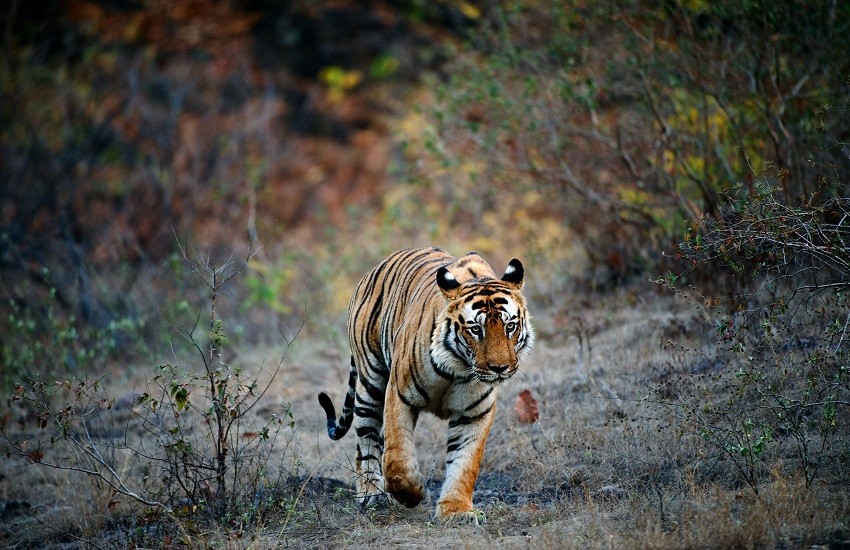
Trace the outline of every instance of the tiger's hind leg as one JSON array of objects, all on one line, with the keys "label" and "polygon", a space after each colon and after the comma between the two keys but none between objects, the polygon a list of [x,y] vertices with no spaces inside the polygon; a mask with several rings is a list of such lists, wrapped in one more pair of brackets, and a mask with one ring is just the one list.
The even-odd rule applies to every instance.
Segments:
[{"label": "tiger's hind leg", "polygon": [[357,501],[363,506],[370,506],[386,502],[387,498],[384,488],[382,465],[384,446],[384,429],[383,425],[384,397],[387,380],[381,371],[366,364],[364,368],[359,368],[360,375],[358,379],[354,411],[354,428],[358,440],[357,447],[355,488]]}]

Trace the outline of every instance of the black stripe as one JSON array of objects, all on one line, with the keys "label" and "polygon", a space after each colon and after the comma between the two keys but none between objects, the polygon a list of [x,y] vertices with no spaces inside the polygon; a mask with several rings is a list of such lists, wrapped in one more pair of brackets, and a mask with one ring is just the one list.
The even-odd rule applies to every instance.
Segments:
[{"label": "black stripe", "polygon": [[498,293],[510,294],[510,289],[503,283],[489,278],[485,284],[470,286],[459,298],[466,302],[479,296],[491,296]]},{"label": "black stripe", "polygon": [[454,337],[454,342],[457,349],[467,353],[471,355],[472,349],[471,347],[462,336],[460,328],[456,326]]},{"label": "black stripe", "polygon": [[383,403],[381,402],[375,403],[369,400],[369,396],[361,394],[357,394],[355,401],[356,406],[366,406],[379,409],[383,409]]},{"label": "black stripe", "polygon": [[358,285],[356,290],[354,296],[358,296],[360,293],[360,289],[364,282],[366,283],[366,288],[362,293],[363,299],[354,311],[350,315],[352,324],[356,325],[356,322],[360,317],[362,309],[372,301],[368,298],[374,293],[374,288],[379,278],[380,274],[386,266],[389,258],[378,265],[371,274],[368,279],[364,278]]},{"label": "black stripe", "polygon": [[[390,283],[390,290],[393,294],[391,298],[394,304],[391,310],[385,312],[384,318],[390,320],[395,326],[407,305],[415,302],[410,297],[421,288],[429,285],[421,283],[430,271],[434,271],[437,269],[429,270],[429,266],[436,263],[442,263],[443,258],[433,258],[433,251],[427,250],[422,254],[409,257],[406,265],[394,274]],[[413,280],[420,281],[419,285],[409,284]]]},{"label": "black stripe", "polygon": [[343,416],[336,420],[334,408],[331,399],[322,391],[318,397],[320,404],[325,411],[327,420],[326,427],[329,438],[333,440],[339,440],[346,434],[350,426],[352,420],[350,407],[354,398],[350,395],[346,396],[346,406],[343,410]]},{"label": "black stripe", "polygon": [[[382,284],[381,290],[375,298],[374,297],[372,308],[369,312],[368,319],[365,326],[361,329],[365,336],[368,347],[375,357],[383,358],[383,351],[380,347],[380,342],[374,343],[371,338],[372,327],[377,325],[381,313],[384,296],[384,285]],[[378,332],[380,333],[380,328],[378,328]]]},{"label": "black stripe", "polygon": [[447,454],[455,452],[461,450],[466,447],[470,440],[464,440],[464,441],[447,445],[447,451],[446,449]]},{"label": "black stripe", "polygon": [[[410,274],[411,268],[420,267],[426,265],[430,262],[443,262],[446,258],[430,258],[434,253],[445,254],[435,247],[411,251],[399,252],[385,260],[375,270],[372,275],[373,284],[364,294],[364,303],[371,302],[376,305],[372,310],[367,328],[373,326],[377,321],[385,295],[388,289],[395,289],[399,287],[396,283],[400,275]],[[381,281],[381,286],[377,298],[370,301],[368,297],[374,293],[374,287],[383,272],[385,274]],[[401,264],[407,264],[400,270],[398,269]],[[397,300],[395,304],[400,304],[404,300]],[[387,316],[391,312],[385,312]]]},{"label": "black stripe", "polygon": [[462,436],[466,435],[462,433],[447,439],[447,454],[461,450],[467,446],[475,437],[469,437],[465,438]]},{"label": "black stripe", "polygon": [[[353,386],[350,386],[349,390],[347,391],[346,396],[344,401],[343,410],[349,410],[353,407],[356,392]],[[352,373],[352,379],[355,379],[354,373]]]},{"label": "black stripe", "polygon": [[494,289],[486,288],[476,288],[474,292],[473,292],[468,296],[464,296],[463,298],[468,301],[468,300],[473,299],[479,296],[491,296],[499,291]]},{"label": "black stripe", "polygon": [[367,424],[356,427],[355,432],[358,436],[362,436],[369,433],[373,433],[380,436],[380,426],[375,426]]},{"label": "black stripe", "polygon": [[358,460],[363,461],[367,460],[371,460],[380,461],[379,457],[369,454],[371,455],[360,456]]},{"label": "black stripe", "polygon": [[454,436],[448,438],[447,443],[448,444],[450,445],[455,444],[462,438],[464,434],[462,433],[461,433]]},{"label": "black stripe", "polygon": [[[434,253],[433,249],[422,249],[416,254],[404,254],[402,260],[408,262],[402,274],[397,271],[390,274],[390,277],[393,282],[397,279],[399,275],[406,275],[411,271],[413,267],[424,265],[429,261],[426,259]],[[396,262],[397,264],[402,262]]]},{"label": "black stripe", "polygon": [[369,397],[373,399],[376,403],[383,403],[385,399],[385,391],[383,391],[377,386],[368,381],[365,377],[361,378],[361,382]]},{"label": "black stripe", "polygon": [[364,427],[359,427],[354,431],[359,439],[369,439],[381,446],[383,445],[383,441],[378,430],[372,427],[368,426],[362,426]]},{"label": "black stripe", "polygon": [[[373,305],[370,312],[366,326],[362,332],[366,334],[368,348],[372,351],[374,356],[379,357],[383,357],[382,349],[375,350],[371,344],[369,337],[372,327],[376,325],[381,312],[384,296],[387,286],[388,279],[394,276],[394,271],[398,264],[404,261],[407,255],[402,253],[398,253],[388,258],[378,266],[372,274],[374,282],[368,292],[363,293],[361,307],[372,302]],[[370,298],[379,279],[381,280],[380,290],[374,300]],[[352,317],[352,321],[356,325],[356,321],[359,317],[359,312],[357,316]],[[388,276],[381,277],[382,272],[388,272]]]},{"label": "black stripe", "polygon": [[349,383],[349,387],[353,389],[356,385],[356,379],[357,371],[353,354],[350,357],[350,370]]},{"label": "black stripe", "polygon": [[[467,364],[466,359],[459,354],[455,348],[451,345],[450,338],[451,332],[447,326],[447,331],[444,337],[443,346],[454,356],[463,364]],[[447,320],[447,325],[451,324],[451,320]]]},{"label": "black stripe", "polygon": [[470,405],[465,408],[464,411],[469,411],[473,409],[482,403],[486,399],[490,396],[494,388],[491,385],[487,390],[480,398]]},{"label": "black stripe", "polygon": [[[416,259],[412,262],[410,271],[419,271],[421,270],[430,264],[435,264],[433,268],[430,270],[434,275],[438,269],[446,265],[445,260],[447,258],[437,257],[433,257],[431,252],[426,257],[424,256],[420,259]],[[408,290],[414,290],[413,286]],[[436,277],[434,277],[434,281],[436,281]]]},{"label": "black stripe", "polygon": [[[374,355],[378,360],[378,364],[373,364],[367,361],[367,364],[370,370],[374,373],[376,373],[377,377],[382,379],[386,379],[388,374],[389,374],[390,370],[385,361],[383,361],[379,358],[383,356],[382,352],[381,355]],[[380,350],[377,351],[380,353]]]},{"label": "black stripe", "polygon": [[493,408],[493,404],[483,412],[477,415],[471,417],[465,416],[461,416],[455,419],[449,421],[449,429],[455,428],[459,426],[471,424],[477,422],[485,417]]},{"label": "black stripe", "polygon": [[[430,300],[430,296],[425,296],[422,300],[422,306],[419,315],[420,322],[424,321],[426,316],[426,312],[431,302]],[[430,330],[428,330],[428,334],[432,333],[435,320],[432,315]],[[417,328],[421,328],[421,326]]]},{"label": "black stripe", "polygon": [[378,411],[374,409],[367,407],[355,407],[354,411],[357,416],[361,418],[370,418],[382,423],[383,419],[382,414]]},{"label": "black stripe", "polygon": [[[374,301],[374,305],[371,311],[365,328],[367,335],[371,332],[370,328],[377,325],[379,317],[393,319],[395,311],[381,311],[386,291],[398,288],[397,281],[400,275],[409,273],[411,264],[419,261],[434,253],[434,249],[421,249],[415,254],[407,253],[398,253],[384,261],[381,265],[381,269],[376,271],[373,276],[377,281],[381,271],[386,271],[380,286],[380,290]],[[383,350],[383,340],[388,335],[381,334],[379,328],[379,343],[380,349],[376,350],[369,344],[369,348],[376,357],[384,357]],[[403,300],[396,300],[395,308],[402,304]],[[365,302],[370,302],[368,293],[363,297]],[[403,269],[399,270],[398,266],[407,262]]]},{"label": "black stripe", "polygon": [[409,407],[414,408],[414,404],[407,400],[403,395],[400,390],[397,389],[397,394],[402,402]]},{"label": "black stripe", "polygon": [[452,382],[456,377],[451,373],[443,369],[437,364],[436,364],[432,357],[431,361],[431,365],[434,371],[441,377]]},{"label": "black stripe", "polygon": [[425,399],[426,405],[430,403],[431,398],[426,389],[422,385],[418,377],[417,369],[415,367],[416,361],[410,368],[411,378],[418,393]]}]

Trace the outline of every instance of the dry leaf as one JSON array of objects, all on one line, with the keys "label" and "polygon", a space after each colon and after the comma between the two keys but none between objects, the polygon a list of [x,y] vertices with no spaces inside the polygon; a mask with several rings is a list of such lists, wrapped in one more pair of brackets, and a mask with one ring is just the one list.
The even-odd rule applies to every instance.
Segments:
[{"label": "dry leaf", "polygon": [[519,394],[516,401],[515,409],[518,419],[521,423],[535,423],[539,418],[539,409],[536,401],[529,390],[525,389]]}]

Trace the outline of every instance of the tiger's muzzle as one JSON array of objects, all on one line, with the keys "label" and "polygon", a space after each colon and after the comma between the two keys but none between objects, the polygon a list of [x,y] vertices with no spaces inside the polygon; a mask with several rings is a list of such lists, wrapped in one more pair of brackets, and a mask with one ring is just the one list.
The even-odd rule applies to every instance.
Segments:
[{"label": "tiger's muzzle", "polygon": [[518,362],[514,362],[507,364],[500,364],[488,365],[485,367],[476,367],[474,370],[475,375],[480,381],[493,384],[504,382],[513,376],[517,370]]}]

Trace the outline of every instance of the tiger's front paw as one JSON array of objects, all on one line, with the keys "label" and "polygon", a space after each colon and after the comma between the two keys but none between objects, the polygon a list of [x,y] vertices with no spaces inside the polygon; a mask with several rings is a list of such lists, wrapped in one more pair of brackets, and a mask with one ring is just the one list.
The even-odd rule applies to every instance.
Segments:
[{"label": "tiger's front paw", "polygon": [[441,502],[437,504],[435,512],[435,519],[446,526],[452,526],[471,525],[478,526],[486,523],[486,518],[484,512],[473,509],[471,504],[463,504],[455,502]]},{"label": "tiger's front paw", "polygon": [[386,490],[399,502],[408,508],[412,508],[418,505],[426,496],[426,490],[423,477],[418,471],[412,474],[404,475],[398,473],[386,475],[385,480]]}]

